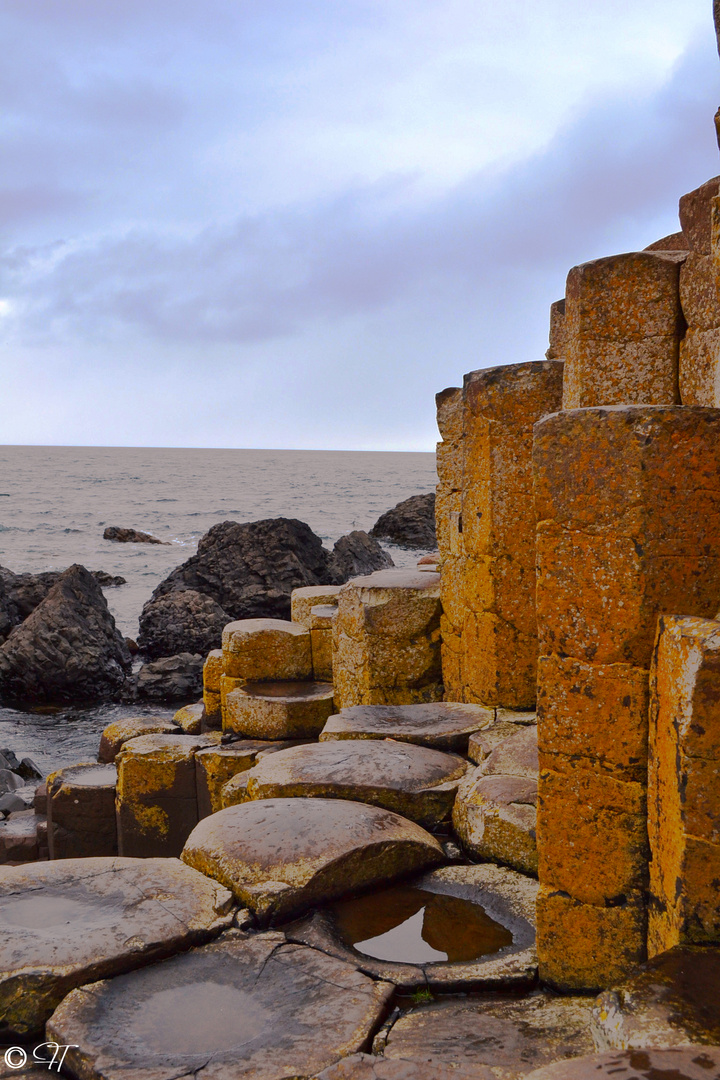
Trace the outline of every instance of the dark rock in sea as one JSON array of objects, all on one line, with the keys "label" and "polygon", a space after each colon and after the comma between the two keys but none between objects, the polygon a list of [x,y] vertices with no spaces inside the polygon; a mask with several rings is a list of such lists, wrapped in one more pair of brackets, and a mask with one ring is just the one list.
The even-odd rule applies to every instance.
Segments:
[{"label": "dark rock in sea", "polygon": [[110,699],[119,695],[131,665],[131,658],[122,636],[116,628],[100,586],[90,572],[76,563],[61,575],[46,596],[0,648],[0,701],[21,707],[42,704],[91,703]]},{"label": "dark rock in sea", "polygon": [[137,677],[137,693],[139,697],[158,702],[165,701],[194,701],[202,694],[203,684],[202,676],[204,660],[204,655],[185,652],[176,655],[161,658],[142,666]]},{"label": "dark rock in sea", "polygon": [[138,646],[141,652],[151,658],[174,656],[179,653],[199,653],[204,656],[210,651],[221,646],[222,630],[232,619],[217,602],[210,597],[194,590],[189,589],[162,596],[145,604],[139,622]]},{"label": "dark rock in sea", "polygon": [[127,583],[125,578],[119,575],[115,576],[101,570],[97,571],[91,571],[93,576],[101,587],[118,587]]},{"label": "dark rock in sea", "polygon": [[[35,574],[29,573],[16,574],[7,568],[0,566],[0,641],[5,640],[16,626],[22,623],[46,597],[61,576],[62,571],[48,571]],[[113,576],[102,570],[89,571],[101,587],[116,587],[127,583],[122,576]]]},{"label": "dark rock in sea", "polygon": [[394,563],[390,556],[381,548],[379,544],[364,531],[357,530],[343,536],[336,542],[328,560],[329,569],[335,584],[341,584],[356,576],[367,575],[376,570],[393,567]]},{"label": "dark rock in sea", "polygon": [[144,543],[160,545],[166,545],[169,544],[149,534],[139,530],[114,526],[109,526],[104,529],[103,539],[126,543]]},{"label": "dark rock in sea", "polygon": [[307,524],[295,519],[275,518],[240,524],[228,521],[213,526],[199,542],[197,553],[176,569],[155,589],[150,602],[177,591],[194,590],[216,601],[232,620],[263,617],[290,619],[290,594],[294,588],[334,583],[328,564],[330,554]]},{"label": "dark rock in sea", "polygon": [[126,637],[125,642],[129,651],[131,656],[135,656],[139,654],[140,649],[136,641],[132,638]]},{"label": "dark rock in sea", "polygon": [[370,531],[370,537],[389,541],[403,547],[418,548],[435,548],[437,544],[435,526],[435,494],[431,493],[413,496],[401,502],[381,516]]}]

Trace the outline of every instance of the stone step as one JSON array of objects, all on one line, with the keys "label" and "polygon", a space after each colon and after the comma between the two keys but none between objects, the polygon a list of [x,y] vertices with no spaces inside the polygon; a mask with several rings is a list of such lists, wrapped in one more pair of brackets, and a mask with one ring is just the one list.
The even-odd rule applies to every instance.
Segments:
[{"label": "stone step", "polygon": [[234,732],[247,738],[275,740],[317,738],[334,708],[333,685],[322,681],[250,681],[226,693],[223,721],[223,730]]},{"label": "stone step", "polygon": [[34,862],[42,857],[47,858],[47,850],[42,847],[38,835],[38,825],[45,820],[34,813],[33,809],[12,812],[5,820],[0,820],[0,865],[8,865]]},{"label": "stone step", "polygon": [[247,793],[251,799],[306,797],[339,798],[365,802],[391,810],[430,828],[449,818],[458,786],[468,767],[464,758],[425,747],[389,740],[335,740],[287,749],[263,758],[248,774]]},{"label": "stone step", "polygon": [[434,749],[467,755],[469,737],[476,732],[490,727],[495,721],[495,710],[478,705],[453,702],[436,702],[423,704],[399,705],[363,705],[344,708],[329,718],[320,735],[320,741],[343,739],[392,739],[427,746]]},{"label": "stone step", "polygon": [[51,859],[117,855],[118,843],[115,801],[117,778],[116,764],[83,763],[59,770],[49,775],[47,781],[48,846]]},{"label": "stone step", "polygon": [[253,910],[261,921],[288,917],[313,905],[442,863],[445,857],[440,844],[420,826],[386,810],[362,803],[335,799],[298,798],[257,800],[230,807],[201,821],[189,837],[182,854],[183,861],[230,887],[243,905]]}]

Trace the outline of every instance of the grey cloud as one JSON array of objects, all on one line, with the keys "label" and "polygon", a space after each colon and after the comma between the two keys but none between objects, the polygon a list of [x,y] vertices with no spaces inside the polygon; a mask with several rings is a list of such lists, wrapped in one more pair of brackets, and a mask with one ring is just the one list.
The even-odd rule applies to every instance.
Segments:
[{"label": "grey cloud", "polygon": [[643,233],[654,219],[677,203],[678,196],[718,171],[712,119],[717,97],[717,59],[709,42],[690,50],[668,84],[655,94],[633,101],[590,103],[544,151],[500,174],[475,176],[427,205],[401,199],[402,185],[412,186],[412,178],[395,178],[389,183],[355,188],[339,197],[205,228],[189,236],[138,228],[125,235],[56,248],[52,260],[15,254],[15,269],[6,268],[3,296],[18,300],[20,339],[87,339],[140,332],[167,342],[256,342],[292,334],[319,317],[332,319],[380,309],[439,280],[481,293],[486,311],[508,288],[537,290],[539,281],[562,280],[569,265],[605,252],[616,242],[640,247],[657,237]]}]

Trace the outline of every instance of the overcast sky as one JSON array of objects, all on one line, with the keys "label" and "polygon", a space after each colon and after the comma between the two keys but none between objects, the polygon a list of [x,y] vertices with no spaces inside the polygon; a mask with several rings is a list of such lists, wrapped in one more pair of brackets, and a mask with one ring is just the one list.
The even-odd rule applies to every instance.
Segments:
[{"label": "overcast sky", "polygon": [[638,248],[677,228],[677,198],[720,171],[712,116],[720,101],[720,72],[708,0],[304,0],[0,0],[3,63],[0,72],[0,337],[3,353],[3,443],[428,450],[435,444],[434,394],[472,369],[541,358],[547,345],[547,308],[561,294],[569,266],[605,254]]}]

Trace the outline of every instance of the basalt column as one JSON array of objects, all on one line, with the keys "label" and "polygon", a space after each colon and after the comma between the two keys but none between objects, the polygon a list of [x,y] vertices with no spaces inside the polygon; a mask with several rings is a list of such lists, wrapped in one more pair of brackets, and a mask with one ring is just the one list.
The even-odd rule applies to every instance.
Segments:
[{"label": "basalt column", "polygon": [[720,666],[720,622],[701,619],[666,616],[660,619],[651,683],[648,819],[651,853],[649,926],[648,945],[651,956],[677,945],[718,943],[720,939],[720,907],[717,884],[720,879]]},{"label": "basalt column", "polygon": [[506,366],[466,374],[462,390],[445,391],[438,396],[438,421],[443,440],[438,449],[437,531],[442,563],[441,594],[443,609],[443,675],[446,699],[511,708],[532,708],[536,695],[537,634],[535,612],[535,519],[532,484],[532,429],[537,419],[561,407],[563,361],[553,360]]},{"label": "basalt column", "polygon": [[540,657],[538,667],[538,732],[540,755],[538,834],[540,892],[538,902],[538,948],[542,979],[564,989],[593,989],[611,985],[645,957],[649,850],[647,828],[648,677],[658,616],[664,612],[707,617],[715,614],[720,594],[720,410],[691,407],[616,406],[563,411],[536,424],[534,453],[538,567],[537,600]]}]

